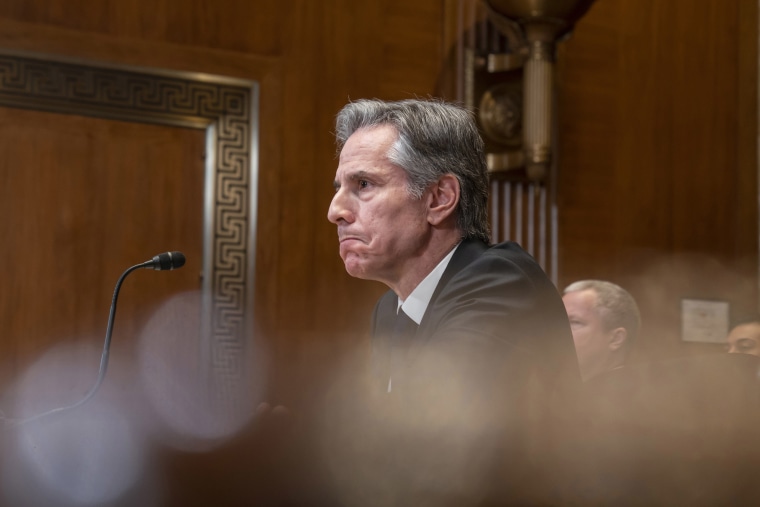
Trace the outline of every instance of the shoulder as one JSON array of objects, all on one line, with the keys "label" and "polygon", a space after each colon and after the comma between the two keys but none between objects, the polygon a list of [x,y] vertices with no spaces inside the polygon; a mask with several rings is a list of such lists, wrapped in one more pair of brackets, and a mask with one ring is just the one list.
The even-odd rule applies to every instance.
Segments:
[{"label": "shoulder", "polygon": [[512,265],[514,269],[525,270],[532,272],[537,271],[543,274],[543,271],[533,257],[524,250],[518,243],[510,241],[492,245],[488,245],[478,240],[465,240],[459,246],[450,264],[450,270],[456,272],[468,268],[476,268],[494,264]]},{"label": "shoulder", "polygon": [[529,297],[532,292],[537,289],[549,289],[555,292],[553,284],[534,258],[515,242],[506,242],[486,247],[477,255],[458,266],[458,270],[451,277],[446,287],[442,287],[442,295],[448,290],[459,291],[490,292],[497,291],[503,295],[505,289],[510,288],[518,291],[525,297]]},{"label": "shoulder", "polygon": [[542,328],[547,321],[562,317],[567,325],[561,297],[555,286],[536,261],[515,242],[507,242],[483,248],[480,254],[457,266],[457,270],[441,286],[429,309],[429,324],[438,329],[451,326],[453,320],[469,322],[473,325],[502,333],[506,326],[513,329],[527,325]]},{"label": "shoulder", "polygon": [[542,276],[546,276],[543,270],[535,259],[516,242],[509,241],[490,246],[479,259],[482,263],[491,260],[502,261],[514,265],[515,268],[531,273],[538,271]]}]

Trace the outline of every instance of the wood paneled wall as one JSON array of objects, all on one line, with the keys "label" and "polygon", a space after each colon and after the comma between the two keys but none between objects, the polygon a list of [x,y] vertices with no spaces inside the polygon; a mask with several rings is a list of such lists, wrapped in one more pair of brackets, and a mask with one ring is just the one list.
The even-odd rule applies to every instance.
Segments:
[{"label": "wood paneled wall", "polygon": [[627,0],[599,0],[577,26],[571,38],[560,46],[558,86],[559,104],[559,218],[561,286],[579,278],[607,278],[629,288],[642,306],[641,359],[721,351],[720,346],[703,346],[680,342],[680,300],[686,298],[729,301],[734,314],[757,308],[758,211],[757,206],[757,1],[751,0],[691,2],[687,0],[649,1]]},{"label": "wood paneled wall", "polygon": [[202,131],[114,121],[71,115],[0,107],[0,234],[3,239],[0,260],[7,268],[0,297],[0,320],[3,339],[0,384],[7,388],[43,352],[60,344],[81,342],[101,349],[114,285],[122,271],[168,249],[182,250],[188,256],[187,268],[167,276],[133,276],[124,284],[113,339],[115,344],[135,343],[147,318],[171,293],[200,289],[202,237],[197,234],[202,230],[204,141]]},{"label": "wood paneled wall", "polygon": [[[254,80],[260,82],[259,141],[259,174],[255,305],[257,342],[266,346],[271,365],[267,401],[285,404],[303,415],[340,359],[368,346],[364,338],[374,300],[384,289],[380,285],[354,280],[346,275],[338,254],[336,232],[326,218],[337,163],[332,133],[334,115],[350,99],[368,97],[395,99],[438,94],[448,57],[443,22],[446,3],[439,0],[358,2],[343,0],[314,1],[308,0],[139,0],[125,3],[119,0],[11,0],[0,5],[0,47],[112,63],[208,73]],[[276,481],[277,453],[266,453],[269,436],[261,436],[261,428],[256,424],[214,454],[168,454],[163,472],[166,505],[271,505],[264,497],[293,494],[294,483]],[[13,354],[13,348],[2,343],[0,353]]]},{"label": "wood paneled wall", "polygon": [[335,230],[326,220],[336,162],[332,133],[334,115],[348,99],[364,97],[396,99],[437,94],[439,77],[444,66],[443,27],[444,4],[438,0],[377,2],[243,1],[186,1],[129,2],[86,0],[76,1],[9,1],[0,6],[0,45],[8,48],[77,57],[106,62],[212,73],[261,81],[259,206],[257,266],[257,301],[258,329],[279,353],[288,355],[311,342],[359,341],[354,333],[365,331],[369,310],[382,288],[348,278],[338,257]]},{"label": "wood paneled wall", "polygon": [[[317,395],[336,363],[366,346],[364,336],[371,308],[383,286],[348,278],[339,259],[334,228],[325,220],[336,163],[332,134],[334,115],[347,100],[366,97],[397,99],[438,94],[451,89],[451,49],[456,30],[457,1],[449,0],[132,0],[7,0],[0,3],[0,47],[115,63],[204,72],[260,81],[261,89],[256,285],[257,337],[269,347],[273,370],[269,399],[299,408]],[[757,13],[755,0],[703,0],[696,7],[693,0],[599,0],[560,48],[558,73],[560,284],[580,278],[607,278],[627,286],[640,301],[644,315],[643,355],[691,353],[678,341],[678,305],[681,297],[723,298],[752,306],[757,305],[757,163],[756,159]],[[177,458],[166,505],[240,505],[256,497],[249,490],[269,481],[269,466],[250,436],[240,438],[214,457],[186,456]]]}]

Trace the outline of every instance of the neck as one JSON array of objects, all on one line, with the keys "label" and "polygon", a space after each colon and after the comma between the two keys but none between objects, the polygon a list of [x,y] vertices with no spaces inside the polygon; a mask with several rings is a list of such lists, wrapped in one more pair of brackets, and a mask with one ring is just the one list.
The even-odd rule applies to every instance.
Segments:
[{"label": "neck", "polygon": [[413,266],[405,271],[396,283],[387,283],[390,289],[394,291],[400,300],[405,300],[413,291],[433,270],[441,261],[461,240],[461,236],[457,235],[455,237],[451,237],[444,241],[436,242],[419,255]]}]

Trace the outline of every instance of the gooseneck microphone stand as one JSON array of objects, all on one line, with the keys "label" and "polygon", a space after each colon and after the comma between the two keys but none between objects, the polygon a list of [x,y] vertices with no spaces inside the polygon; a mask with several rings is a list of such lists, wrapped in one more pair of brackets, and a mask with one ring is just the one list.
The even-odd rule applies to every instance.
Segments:
[{"label": "gooseneck microphone stand", "polygon": [[95,383],[83,398],[72,404],[55,408],[27,418],[9,418],[0,412],[0,420],[6,425],[17,425],[27,423],[82,406],[95,396],[105,377],[108,365],[110,346],[116,311],[118,295],[122,284],[126,277],[134,271],[139,269],[170,270],[177,269],[185,265],[185,255],[177,251],[163,253],[155,256],[150,260],[133,266],[124,271],[117,281],[112,298],[103,349],[101,357],[98,376]]}]

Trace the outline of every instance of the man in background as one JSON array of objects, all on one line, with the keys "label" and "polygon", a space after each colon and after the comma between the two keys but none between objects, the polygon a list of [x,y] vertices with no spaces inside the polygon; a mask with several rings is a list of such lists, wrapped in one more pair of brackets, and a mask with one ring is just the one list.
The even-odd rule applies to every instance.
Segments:
[{"label": "man in background", "polygon": [[735,321],[727,337],[727,345],[729,353],[742,353],[760,356],[760,315]]},{"label": "man in background", "polygon": [[356,502],[366,505],[505,505],[542,502],[541,493],[553,491],[557,485],[546,482],[545,449],[554,438],[547,431],[565,389],[573,389],[578,376],[571,334],[559,293],[537,263],[514,242],[490,246],[487,217],[488,181],[483,142],[470,113],[461,107],[437,101],[408,100],[397,102],[362,100],[347,104],[337,117],[336,134],[340,157],[327,218],[337,226],[340,255],[350,276],[383,282],[390,289],[378,302],[372,317],[372,389],[365,395],[373,401],[371,424],[358,432],[360,438],[344,447],[352,449],[367,445],[352,471],[364,466],[375,466],[367,484],[355,487],[367,493]]},{"label": "man in background", "polygon": [[598,280],[581,280],[573,283],[566,287],[562,298],[569,318],[582,379],[587,381],[624,366],[628,360],[640,328],[640,312],[634,299],[625,289],[611,282]]}]

